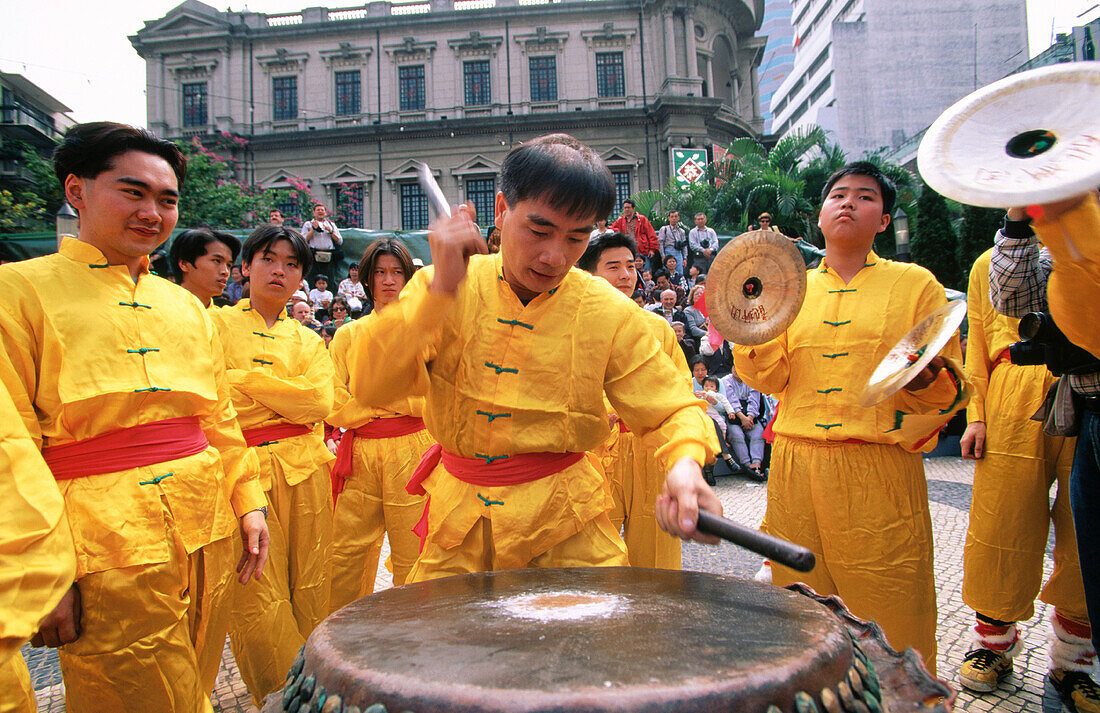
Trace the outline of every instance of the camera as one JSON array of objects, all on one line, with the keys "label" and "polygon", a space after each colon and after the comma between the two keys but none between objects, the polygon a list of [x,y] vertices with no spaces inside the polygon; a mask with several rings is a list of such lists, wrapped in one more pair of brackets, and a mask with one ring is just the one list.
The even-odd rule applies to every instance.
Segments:
[{"label": "camera", "polygon": [[1021,341],[1009,345],[1010,360],[1015,365],[1044,365],[1055,375],[1088,373],[1100,371],[1100,360],[1087,351],[1071,343],[1056,325],[1049,312],[1032,312],[1021,318],[1018,329]]}]

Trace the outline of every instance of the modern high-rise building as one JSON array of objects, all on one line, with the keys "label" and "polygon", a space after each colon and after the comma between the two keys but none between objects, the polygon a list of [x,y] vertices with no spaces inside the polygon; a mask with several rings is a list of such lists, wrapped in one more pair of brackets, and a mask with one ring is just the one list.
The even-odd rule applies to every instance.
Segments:
[{"label": "modern high-rise building", "polygon": [[796,53],[794,68],[772,99],[774,133],[781,135],[813,123],[832,133],[833,138],[853,159],[868,151],[895,148],[929,125],[947,107],[975,89],[1005,76],[1027,58],[1027,26],[1024,0],[792,0]]},{"label": "modern high-rise building", "polygon": [[490,218],[502,159],[515,144],[542,134],[567,131],[599,151],[612,171],[621,199],[643,189],[663,187],[672,175],[673,149],[702,148],[746,136],[759,137],[763,127],[757,71],[765,45],[758,36],[765,0],[382,0],[345,8],[310,7],[283,15],[220,11],[197,0],[187,0],[161,18],[148,22],[130,41],[147,63],[148,126],[163,137],[211,139],[224,132],[247,141],[239,156],[254,181],[266,188],[289,188],[302,178],[314,193],[339,207],[352,204],[364,227],[413,230],[428,225],[428,204],[416,180],[417,159],[431,164],[449,201],[475,204],[483,225]]},{"label": "modern high-rise building", "polygon": [[761,112],[764,122],[764,134],[771,134],[773,130],[771,104],[774,95],[793,69],[796,54],[794,44],[793,14],[790,0],[765,0],[763,20],[759,34],[767,39],[759,70]]}]

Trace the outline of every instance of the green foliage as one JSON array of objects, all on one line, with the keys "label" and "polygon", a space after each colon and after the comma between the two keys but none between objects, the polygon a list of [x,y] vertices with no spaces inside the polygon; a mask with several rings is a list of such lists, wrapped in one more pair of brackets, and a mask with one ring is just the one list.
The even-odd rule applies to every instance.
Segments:
[{"label": "green foliage", "polygon": [[33,193],[22,191],[18,195],[9,190],[0,189],[0,232],[10,232],[16,230],[24,231],[45,219],[44,201]]},{"label": "green foliage", "polygon": [[996,209],[984,208],[972,206],[963,206],[963,218],[956,250],[957,262],[965,279],[968,274],[975,260],[984,252],[993,245],[994,236],[1003,224],[1004,211]]},{"label": "green foliage", "polygon": [[965,285],[956,255],[957,241],[944,197],[925,185],[917,201],[915,218],[911,241],[912,261],[929,269],[944,286],[965,291]]},{"label": "green foliage", "polygon": [[188,160],[187,175],[181,191],[178,226],[189,228],[202,224],[221,229],[237,229],[250,227],[266,219],[271,199],[259,187],[246,185],[236,180],[238,167],[234,161],[205,147],[196,139],[180,146]]}]

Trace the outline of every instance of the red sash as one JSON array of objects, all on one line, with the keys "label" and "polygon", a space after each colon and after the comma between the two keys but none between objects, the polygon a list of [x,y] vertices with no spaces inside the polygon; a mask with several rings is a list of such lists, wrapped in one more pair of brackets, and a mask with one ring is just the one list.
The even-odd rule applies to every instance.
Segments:
[{"label": "red sash", "polygon": [[631,431],[621,419],[617,421],[619,432],[622,433],[630,433]]},{"label": "red sash", "polygon": [[330,475],[334,505],[337,498],[344,488],[347,479],[352,473],[353,447],[355,438],[381,439],[398,437],[418,432],[426,428],[422,418],[407,416],[375,419],[360,427],[347,430],[340,439]]},{"label": "red sash", "polygon": [[1011,363],[1010,349],[1005,348],[997,357],[994,361],[994,365],[1002,363]]},{"label": "red sash", "polygon": [[[514,485],[532,482],[557,473],[576,463],[586,455],[582,452],[551,453],[546,452],[522,453],[488,462],[481,458],[466,458],[446,451],[437,443],[426,451],[405,488],[413,496],[426,494],[422,484],[441,460],[447,471],[462,482],[486,487]],[[422,551],[426,540],[430,498],[426,501],[422,517],[412,531],[420,537]]]},{"label": "red sash", "polygon": [[242,430],[248,447],[253,447],[274,442],[283,439],[311,433],[313,429],[309,426],[284,422],[280,422],[271,425]]},{"label": "red sash", "polygon": [[126,470],[133,468],[153,465],[201,453],[210,445],[201,428],[197,417],[180,417],[124,428],[87,439],[57,446],[44,446],[41,454],[57,480],[65,480]]}]

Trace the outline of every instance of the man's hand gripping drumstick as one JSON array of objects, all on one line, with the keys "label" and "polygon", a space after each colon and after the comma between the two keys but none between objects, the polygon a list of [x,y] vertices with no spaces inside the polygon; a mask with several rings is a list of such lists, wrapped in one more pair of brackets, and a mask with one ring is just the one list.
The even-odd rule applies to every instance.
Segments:
[{"label": "man's hand gripping drumstick", "polygon": [[445,294],[455,294],[467,271],[468,262],[471,255],[488,253],[487,245],[474,221],[472,208],[464,204],[456,209],[451,216],[441,216],[432,224],[429,235],[429,244],[435,273],[430,290]]},{"label": "man's hand gripping drumstick", "polygon": [[684,457],[677,461],[667,475],[662,493],[658,498],[656,504],[656,515],[659,526],[668,533],[685,540],[692,540],[709,544],[718,544],[720,541],[718,537],[700,532],[697,527],[698,513],[700,508],[717,515],[722,515],[723,507],[717,496],[704,479],[700,465],[692,459]]}]

